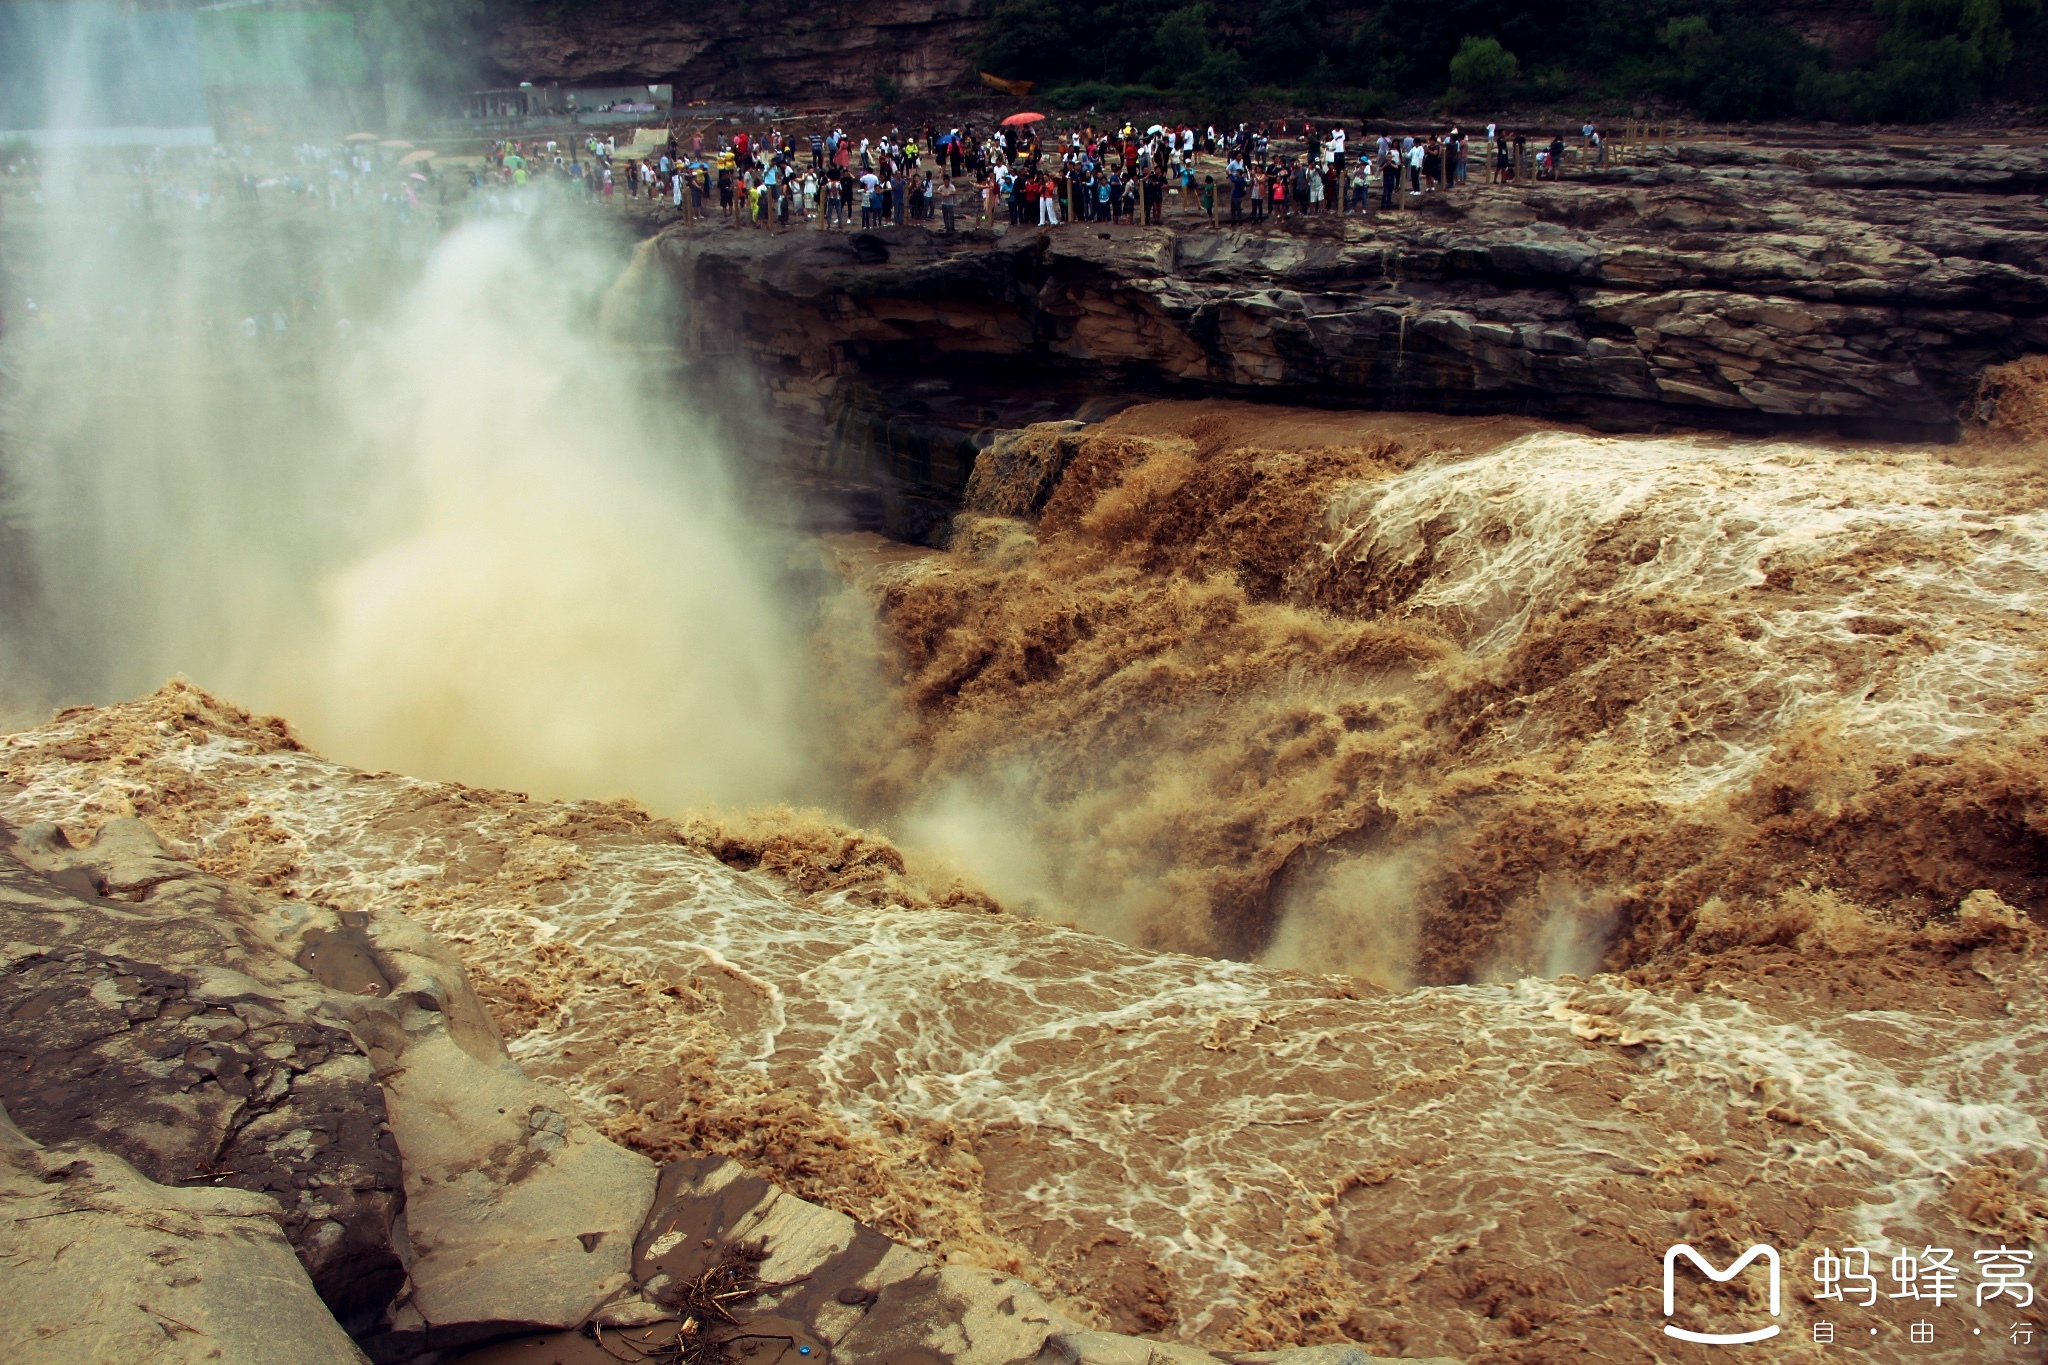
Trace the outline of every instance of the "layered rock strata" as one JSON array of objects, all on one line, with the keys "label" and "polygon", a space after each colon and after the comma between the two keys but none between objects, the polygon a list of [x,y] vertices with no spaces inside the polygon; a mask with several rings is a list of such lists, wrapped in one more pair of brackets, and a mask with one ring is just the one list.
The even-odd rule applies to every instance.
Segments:
[{"label": "layered rock strata", "polygon": [[[973,78],[986,12],[978,6],[941,0],[897,0],[884,4],[757,5],[741,8],[686,6],[670,0],[604,0],[574,5],[526,3],[491,7],[483,50],[506,81],[610,83],[675,81],[679,99],[871,100],[876,76],[887,76],[905,96],[931,93]],[[1837,65],[1874,59],[1884,26],[1867,0],[1781,0],[1768,8],[1769,17],[1833,52]],[[1227,0],[1213,8],[1220,31],[1236,44],[1256,44],[1264,21],[1260,0]],[[1328,18],[1340,33],[1370,16],[1373,5],[1332,6]]]},{"label": "layered rock strata", "polygon": [[867,102],[875,96],[879,77],[909,96],[929,93],[973,79],[972,51],[982,22],[978,7],[963,0],[911,0],[881,5],[682,6],[660,0],[613,0],[600,6],[509,6],[484,41],[484,54],[506,81],[595,85],[646,82],[674,83],[677,102],[742,100]]},{"label": "layered rock strata", "polygon": [[1089,398],[1143,392],[1243,397],[1331,406],[1527,414],[1625,431],[1694,426],[1742,431],[1831,430],[1889,439],[1949,437],[1987,366],[2048,348],[2048,232],[2041,226],[2048,162],[2037,150],[1785,152],[1702,144],[1561,182],[1402,197],[1404,209],[1363,218],[1296,218],[1262,231],[1081,225],[941,235],[914,228],[849,233],[670,229],[654,250],[685,287],[684,349],[714,362],[739,356],[779,402],[812,462],[844,474],[862,463],[841,438],[851,423],[871,439],[871,474],[923,497],[957,498],[988,430],[1016,423],[973,394],[1042,395],[1073,409]]}]

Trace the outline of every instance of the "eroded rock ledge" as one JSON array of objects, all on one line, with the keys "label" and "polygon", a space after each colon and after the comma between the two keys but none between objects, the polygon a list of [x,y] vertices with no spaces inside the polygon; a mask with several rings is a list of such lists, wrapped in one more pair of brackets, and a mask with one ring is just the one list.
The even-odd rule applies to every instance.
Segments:
[{"label": "eroded rock ledge", "polygon": [[938,1264],[843,1215],[793,1197],[718,1156],[656,1164],[603,1138],[563,1093],[529,1079],[512,1061],[453,955],[403,915],[342,912],[256,894],[170,857],[142,820],[116,819],[79,849],[52,823],[0,838],[0,1290],[16,1308],[0,1320],[0,1355],[21,1365],[115,1358],[240,1362],[598,1361],[658,1357],[680,1328],[672,1287],[748,1247],[774,1290],[732,1305],[734,1321],[715,1330],[748,1365],[821,1365],[828,1360],[954,1365],[1253,1365],[1366,1365],[1375,1358],[1348,1346],[1236,1357],[1084,1329],[1018,1279],[965,1264]]},{"label": "eroded rock ledge", "polygon": [[686,287],[685,349],[746,358],[797,423],[828,439],[865,403],[908,436],[878,458],[882,474],[927,496],[957,497],[972,459],[937,430],[1007,425],[990,395],[1053,394],[1072,406],[1091,394],[1194,393],[1322,405],[1526,414],[1627,431],[1679,426],[1758,432],[1829,430],[1873,438],[1948,438],[1986,366],[2048,348],[2047,158],[2035,149],[1943,155],[1912,148],[1815,153],[1688,145],[1656,159],[1557,184],[1475,188],[1403,201],[1421,208],[1363,218],[1296,219],[1276,231],[1071,226],[942,237],[915,227],[853,234],[674,228],[657,240],[658,257]]}]

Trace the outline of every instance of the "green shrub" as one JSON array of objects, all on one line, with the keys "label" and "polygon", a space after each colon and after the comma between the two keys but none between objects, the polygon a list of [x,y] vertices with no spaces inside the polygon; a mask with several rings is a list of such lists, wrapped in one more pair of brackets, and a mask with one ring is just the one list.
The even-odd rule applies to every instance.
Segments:
[{"label": "green shrub", "polygon": [[[2023,47],[2042,38],[2042,0],[1868,0],[1886,27],[1879,62],[1852,70],[1830,70],[1827,54],[1772,18],[1762,0],[1582,0],[1563,6],[1508,4],[1501,0],[1435,0],[1425,14],[1320,0],[1234,0],[1222,26],[1208,4],[1178,0],[990,0],[980,56],[982,69],[1060,89],[1153,87],[1217,113],[1259,96],[1252,83],[1283,101],[1335,106],[1341,92],[1373,91],[1377,101],[1433,98],[1449,87],[1461,98],[1495,101],[1511,96],[1552,104],[1657,96],[1682,102],[1711,120],[1762,119],[1797,114],[1848,119],[1926,119],[1946,116],[1986,97]],[[459,6],[476,0],[433,0]]]},{"label": "green shrub", "polygon": [[1801,85],[1811,73],[1823,69],[1826,54],[1779,25],[1740,20],[1717,32],[1702,15],[1686,15],[1667,22],[1658,33],[1661,41],[1677,58],[1676,68],[1666,70],[1660,83],[1666,93],[1675,94],[1710,119],[1747,120],[1781,116],[1799,109]]},{"label": "green shrub", "polygon": [[1888,24],[1876,65],[1847,71],[1812,70],[1801,79],[1797,94],[1798,108],[1808,116],[1853,121],[1923,122],[1955,115],[1983,98],[2017,53],[2019,34],[2033,25],[2041,10],[2036,0],[1877,0],[1878,11]]},{"label": "green shrub", "polygon": [[1067,85],[1054,86],[1042,91],[1035,97],[1040,103],[1064,110],[1083,110],[1112,111],[1158,101],[1162,93],[1150,87],[1118,84],[1104,81],[1085,81]]},{"label": "green shrub", "polygon": [[1124,84],[1140,83],[1160,64],[1156,36],[1169,15],[1185,7],[1170,0],[1111,0],[1104,4],[1088,4],[1081,0],[994,0],[983,28],[983,41],[977,54],[982,68],[1003,77],[1067,84],[1096,81]]},{"label": "green shrub", "polygon": [[1344,93],[1340,100],[1341,107],[1354,118],[1369,119],[1383,117],[1394,104],[1394,97],[1391,92],[1372,88],[1350,90]]},{"label": "green shrub", "polygon": [[1310,0],[1267,0],[1260,10],[1253,31],[1250,62],[1256,74],[1278,86],[1292,88],[1311,83],[1309,74],[1319,61],[1327,61],[1324,39],[1326,5]]},{"label": "green shrub", "polygon": [[1499,99],[1520,75],[1520,64],[1516,56],[1495,39],[1467,36],[1449,63],[1451,86],[1486,100]]}]

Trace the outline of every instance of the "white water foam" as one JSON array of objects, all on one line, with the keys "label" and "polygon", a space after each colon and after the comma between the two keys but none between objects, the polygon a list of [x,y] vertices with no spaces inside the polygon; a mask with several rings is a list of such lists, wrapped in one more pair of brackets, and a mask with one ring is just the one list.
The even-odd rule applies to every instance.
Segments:
[{"label": "white water foam", "polygon": [[[589,840],[538,908],[469,869],[516,862],[557,807],[462,802],[450,789],[397,777],[368,778],[305,754],[251,754],[238,742],[166,736],[153,773],[82,784],[83,768],[53,763],[0,803],[5,818],[91,822],[169,775],[239,798],[203,820],[202,844],[259,815],[287,832],[299,895],[380,912],[407,911],[428,890],[471,881],[477,893],[431,921],[444,933],[486,936],[497,919],[529,924],[644,970],[699,966],[739,981],[720,1018],[733,1040],[726,1063],[802,1093],[859,1131],[898,1119],[959,1125],[995,1172],[982,1196],[996,1223],[1027,1241],[1052,1229],[1112,1229],[1160,1267],[1181,1310],[1172,1335],[1211,1341],[1261,1292],[1287,1280],[1284,1258],[1328,1213],[1331,1193],[1366,1177],[1367,1202],[1337,1205],[1341,1235],[1410,1237],[1419,1275],[1480,1245],[1519,1262],[1568,1264],[1575,1247],[1558,1204],[1651,1220],[1640,1236],[1669,1240],[1655,1197],[1693,1160],[1707,1164],[1700,1179],[1736,1190],[1762,1182],[1791,1191],[1845,1181],[1870,1197],[1847,1225],[1853,1236],[1908,1240],[1939,1224],[1944,1183],[1972,1159],[2041,1150],[2048,1095],[2048,1010],[2036,979],[2013,983],[2005,1016],[1951,1017],[1928,1009],[1826,1014],[1732,986],[1679,999],[1607,978],[1429,989],[1357,999],[1344,983],[1232,963],[1154,954],[1016,917],[865,907],[840,898],[800,907],[770,884],[671,843]],[[617,1104],[604,1059],[615,1020],[559,1013],[516,1042],[518,1058],[599,1110]],[[1005,1166],[1002,1144],[1015,1138],[1031,1155]]]},{"label": "white water foam", "polygon": [[[1329,512],[1332,555],[1370,564],[1378,576],[1422,566],[1421,582],[1397,609],[1447,628],[1475,658],[1498,658],[1558,614],[1644,604],[1717,613],[1735,629],[1713,672],[1693,672],[1680,657],[1607,736],[1602,751],[1658,769],[1657,796],[1692,802],[1747,780],[1779,737],[1814,723],[1899,751],[1937,749],[2002,729],[2039,729],[2040,619],[2048,607],[2048,512],[2003,509],[1996,478],[1944,464],[1933,454],[1671,439],[1600,438],[1555,432],[1528,436],[1482,456],[1436,462],[1338,495]],[[1797,592],[1772,590],[1773,570],[1796,581]],[[1593,685],[1599,665],[1574,675],[1574,686]],[[1532,729],[1514,737],[1540,744]]]}]

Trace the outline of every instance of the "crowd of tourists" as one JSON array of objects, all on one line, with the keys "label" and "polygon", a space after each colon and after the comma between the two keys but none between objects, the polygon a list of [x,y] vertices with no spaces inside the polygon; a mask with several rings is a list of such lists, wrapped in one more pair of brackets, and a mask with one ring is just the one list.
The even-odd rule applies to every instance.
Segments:
[{"label": "crowd of tourists", "polygon": [[1568,153],[1591,165],[1606,165],[1606,141],[1589,121],[1570,145],[1563,133],[1534,144],[1524,132],[1489,123],[1480,136],[1455,127],[1441,133],[1350,133],[1342,123],[1241,124],[1225,132],[1186,124],[1042,130],[1036,120],[981,130],[970,125],[856,136],[841,128],[707,134],[706,130],[671,131],[663,144],[645,150],[590,136],[581,144],[502,142],[492,148],[481,176],[524,185],[536,174],[548,174],[578,195],[609,201],[620,196],[662,202],[694,219],[716,214],[746,227],[811,225],[846,229],[915,223],[951,231],[962,224],[1057,225],[1074,222],[1161,223],[1170,204],[1213,225],[1257,223],[1299,214],[1363,214],[1468,184],[1476,175],[1491,183],[1560,178]]}]

